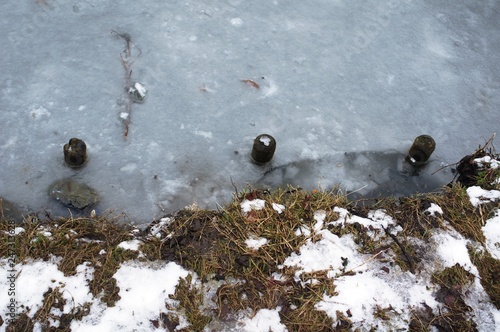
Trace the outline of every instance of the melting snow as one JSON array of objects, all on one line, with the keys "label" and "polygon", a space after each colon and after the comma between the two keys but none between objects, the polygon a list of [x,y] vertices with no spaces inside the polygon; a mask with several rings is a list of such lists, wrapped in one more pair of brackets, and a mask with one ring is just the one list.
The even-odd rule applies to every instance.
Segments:
[{"label": "melting snow", "polygon": [[264,309],[260,309],[253,318],[248,318],[243,320],[244,331],[253,332],[270,332],[268,331],[277,332],[286,332],[287,330],[285,326],[281,323],[279,313],[280,309],[279,308],[275,310]]},{"label": "melting snow", "polygon": [[484,203],[491,202],[492,202],[500,198],[500,191],[496,190],[486,190],[478,186],[473,186],[468,188],[467,189],[467,194],[469,195],[471,203],[475,206],[477,206]]},{"label": "melting snow", "polygon": [[264,208],[266,203],[266,201],[261,199],[249,200],[245,199],[245,200],[241,202],[241,206],[242,212],[246,213],[251,211],[254,210],[260,210]]},{"label": "melting snow", "polygon": [[127,250],[138,251],[139,249],[140,244],[142,244],[142,241],[135,239],[133,239],[133,240],[121,242],[122,243],[118,244],[118,247]]},{"label": "melting snow", "polygon": [[268,242],[269,241],[265,238],[259,238],[251,237],[251,238],[246,240],[245,242],[248,247],[252,249],[257,250]]},{"label": "melting snow", "polygon": [[500,260],[500,210],[496,210],[495,216],[487,220],[485,225],[482,229],[484,235],[486,239],[486,247],[490,254],[496,259]]},{"label": "melting snow", "polygon": [[285,206],[280,204],[274,203],[272,203],[272,206],[275,211],[279,214],[283,213],[284,209],[285,211]]}]

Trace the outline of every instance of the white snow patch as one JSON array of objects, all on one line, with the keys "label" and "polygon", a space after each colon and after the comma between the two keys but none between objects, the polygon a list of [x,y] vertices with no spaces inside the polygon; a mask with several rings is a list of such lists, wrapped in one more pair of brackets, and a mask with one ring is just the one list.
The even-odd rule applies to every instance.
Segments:
[{"label": "white snow patch", "polygon": [[15,227],[14,230],[14,234],[12,235],[17,235],[23,232],[25,232],[25,229],[21,227]]},{"label": "white snow patch", "polygon": [[495,159],[491,158],[491,156],[483,156],[485,157],[473,159],[475,160],[474,161],[478,166],[482,167],[486,164],[489,168],[494,169],[498,168],[500,165],[500,161],[499,161]]},{"label": "white snow patch", "polygon": [[246,245],[250,248],[256,250],[257,250],[268,242],[269,241],[265,238],[259,237],[260,238],[253,237],[251,237],[245,241]]},{"label": "white snow patch", "polygon": [[[337,272],[347,267],[348,269],[359,266],[363,261],[363,256],[358,253],[356,249],[356,245],[351,236],[344,236],[340,238],[327,230],[320,231],[322,239],[313,243],[309,238],[301,248],[299,254],[293,253],[284,261],[283,266],[297,267],[298,269],[295,275],[298,282],[300,275],[304,272],[310,272],[330,269],[333,277]],[[357,271],[364,269],[361,265]],[[348,262],[346,266],[343,265],[344,262]]]},{"label": "white snow patch", "polygon": [[251,211],[252,210],[260,210],[264,208],[265,206],[266,201],[260,199],[250,200],[244,199],[246,200],[242,201],[240,205],[241,205],[242,212],[246,213]]},{"label": "white snow patch", "polygon": [[313,217],[316,222],[316,223],[313,228],[316,232],[320,231],[323,227],[324,223],[324,219],[326,218],[326,211],[322,210],[317,210],[316,212],[315,210]]},{"label": "white snow patch", "polygon": [[462,235],[453,230],[448,230],[446,233],[442,231],[438,231],[432,236],[431,240],[436,246],[435,251],[439,259],[439,263],[443,265],[442,268],[451,267],[458,263],[459,264],[476,276],[479,276],[477,269],[472,263],[468,254],[467,245],[469,241],[462,237]]},{"label": "white snow patch", "polygon": [[253,318],[247,318],[243,321],[244,325],[244,331],[253,332],[270,332],[268,331],[277,332],[285,332],[287,331],[286,327],[282,324],[280,319],[279,312],[281,309],[279,306],[276,310],[264,309],[260,309]]},{"label": "white snow patch", "polygon": [[372,223],[371,226],[375,228],[386,228],[390,225],[394,225],[394,221],[392,217],[386,214],[384,210],[377,210],[373,211],[373,210],[368,212],[368,218],[374,221],[376,223]]},{"label": "white snow patch", "polygon": [[120,114],[120,118],[124,120],[128,119],[129,115],[127,112],[121,112]]},{"label": "white snow patch", "polygon": [[[68,314],[74,307],[82,305],[86,302],[92,302],[92,295],[87,284],[87,279],[92,279],[93,269],[84,264],[77,267],[77,274],[73,276],[65,277],[63,273],[57,269],[57,263],[53,261],[35,261],[20,265],[16,265],[14,274],[20,273],[15,283],[15,298],[20,306],[25,308],[29,307],[28,316],[32,317],[41,306],[43,301],[43,294],[51,287],[54,291],[57,287],[66,301],[63,312]],[[7,294],[11,284],[7,278],[0,279],[0,292],[6,296],[0,296],[0,308],[5,309],[10,298]],[[0,266],[9,266],[6,260],[0,260]]]},{"label": "white snow patch", "polygon": [[267,136],[261,136],[259,140],[266,146],[270,146],[269,145],[271,141],[271,138]]},{"label": "white snow patch", "polygon": [[435,216],[436,214],[443,215],[443,209],[442,211],[441,207],[434,203],[431,203],[431,206],[426,210],[429,214],[431,216]]},{"label": "white snow patch", "polygon": [[140,244],[142,244],[142,241],[135,239],[133,239],[133,240],[121,242],[118,246],[120,248],[122,248],[126,250],[138,251],[139,249]]},{"label": "white snow patch", "polygon": [[[384,210],[371,210],[368,214],[368,218],[363,218],[355,215],[351,216],[347,210],[343,208],[335,207],[333,211],[339,214],[338,220],[330,222],[329,224],[338,225],[344,225],[344,223],[352,224],[354,223],[358,223],[365,227],[371,229],[367,232],[372,238],[376,239],[382,235],[383,233],[379,231],[395,224],[394,219],[390,216],[386,214]],[[401,226],[396,226],[391,229],[391,232],[394,234],[402,230]]]},{"label": "white snow patch", "polygon": [[280,204],[274,203],[272,203],[272,208],[276,211],[277,211],[278,214],[280,214],[285,210],[285,206]]},{"label": "white snow patch", "polygon": [[136,265],[132,262],[124,262],[113,277],[117,280],[117,285],[120,289],[119,295],[120,299],[113,308],[100,305],[96,305],[92,306],[90,315],[83,317],[82,321],[73,320],[71,329],[81,331],[111,331],[124,330],[149,331],[154,330],[151,320],[157,319],[159,313],[165,310],[165,301],[169,299],[169,295],[175,293],[175,288],[180,278],[186,277],[189,273],[178,265],[172,262],[155,269],[144,264]]},{"label": "white snow patch", "polygon": [[477,207],[479,205],[485,203],[492,202],[500,198],[500,191],[496,190],[486,190],[478,186],[473,186],[468,188],[467,189],[467,193],[469,196],[470,200],[473,205]]},{"label": "white snow patch", "polygon": [[376,310],[377,305],[381,308],[387,308],[390,304],[394,310],[400,312],[400,308],[404,308],[404,304],[401,298],[395,291],[392,286],[380,279],[375,277],[371,272],[337,278],[335,281],[337,296],[331,297],[324,294],[323,301],[316,304],[316,308],[324,311],[331,317],[337,319],[336,311],[338,310],[347,316],[347,309],[352,316],[348,318],[354,323],[361,323],[365,326],[372,326],[377,325],[376,319],[373,314]]},{"label": "white snow patch", "polygon": [[151,235],[159,238],[161,235],[160,230],[161,232],[162,228],[167,226],[171,224],[174,220],[174,218],[166,217],[160,219],[160,222],[151,226],[150,233]]},{"label": "white snow patch", "polygon": [[427,285],[420,284],[410,285],[412,286],[408,289],[409,299],[409,304],[416,307],[424,303],[430,307],[435,309],[438,305],[438,303],[433,296],[431,291]]},{"label": "white snow patch", "polygon": [[494,217],[487,220],[485,225],[482,229],[484,235],[486,239],[486,247],[489,253],[496,259],[500,260],[500,210],[496,210]]}]

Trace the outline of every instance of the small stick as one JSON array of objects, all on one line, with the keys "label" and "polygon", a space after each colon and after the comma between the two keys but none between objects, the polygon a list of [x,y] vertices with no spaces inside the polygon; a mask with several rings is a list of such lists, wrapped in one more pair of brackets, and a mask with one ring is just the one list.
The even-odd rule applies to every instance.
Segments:
[{"label": "small stick", "polygon": [[412,261],[406,252],[402,245],[396,237],[396,236],[389,232],[388,228],[383,227],[383,228],[388,236],[389,235],[399,247],[401,250],[407,261],[409,265],[410,272],[413,274],[415,274],[415,272]]},{"label": "small stick", "polygon": [[134,60],[131,61],[131,36],[127,33],[120,33],[112,29],[111,33],[115,34],[126,42],[126,47],[124,51],[120,53],[120,58],[123,66],[125,70],[125,89],[127,93],[127,97],[125,103],[125,117],[122,117],[124,120],[125,129],[124,134],[124,138],[126,141],[129,131],[129,127],[131,119],[132,103],[132,99],[129,93],[129,91],[132,86],[131,78],[132,72],[131,66]]},{"label": "small stick", "polygon": [[384,253],[389,249],[386,249],[382,250],[376,254],[367,259],[358,265],[348,270],[343,272],[343,275],[351,273],[354,270],[364,265],[373,260],[378,256],[383,253]]}]

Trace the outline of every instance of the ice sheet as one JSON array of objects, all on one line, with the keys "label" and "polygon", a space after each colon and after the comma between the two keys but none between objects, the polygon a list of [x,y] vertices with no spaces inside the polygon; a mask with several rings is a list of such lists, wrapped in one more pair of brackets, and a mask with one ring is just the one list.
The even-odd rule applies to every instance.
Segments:
[{"label": "ice sheet", "polygon": [[[72,177],[95,188],[103,197],[98,212],[109,209],[127,213],[134,222],[145,222],[192,203],[211,208],[230,199],[235,187],[242,190],[246,184],[281,185],[288,182],[306,187],[328,187],[341,182],[346,190],[373,195],[423,190],[447,182],[443,177],[429,180],[403,175],[398,164],[416,136],[429,133],[438,143],[432,159],[435,165],[425,177],[445,163],[455,163],[498,130],[500,33],[499,1],[459,0],[452,4],[405,0],[392,0],[363,3],[317,0],[305,2],[227,0],[213,4],[202,0],[167,2],[158,0],[114,1],[90,0],[4,1],[0,5],[1,50],[0,107],[2,126],[0,133],[0,195],[33,210],[58,211],[47,195],[47,187],[56,179]],[[123,140],[126,100],[125,73],[120,56],[126,43],[110,31],[131,35],[132,81],[141,83],[149,93],[143,104],[132,104],[128,140]],[[265,132],[278,140],[273,164],[264,168],[250,164],[249,154],[254,137]],[[61,148],[72,136],[82,139],[88,144],[89,164],[79,172],[65,167]],[[243,80],[252,80],[256,85],[245,84]]]}]

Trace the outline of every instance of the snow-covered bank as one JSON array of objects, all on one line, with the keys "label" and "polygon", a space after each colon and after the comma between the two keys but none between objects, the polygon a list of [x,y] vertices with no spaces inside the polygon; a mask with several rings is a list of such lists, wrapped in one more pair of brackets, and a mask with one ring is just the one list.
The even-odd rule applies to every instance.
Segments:
[{"label": "snow-covered bank", "polygon": [[[96,231],[85,222],[67,221],[5,229],[0,237],[6,241],[22,241],[32,247],[19,252],[3,246],[1,266],[8,275],[16,275],[15,279],[1,278],[0,293],[11,296],[0,296],[2,322],[0,329],[6,330],[10,320],[8,304],[15,300],[15,324],[37,331],[47,330],[50,326],[73,331],[117,331],[192,331],[201,328],[205,331],[281,331],[356,330],[401,331],[410,328],[469,331],[500,331],[500,298],[492,300],[483,286],[486,279],[477,257],[486,254],[498,259],[500,242],[500,192],[470,187],[464,201],[452,201],[471,205],[464,220],[472,213],[483,226],[475,236],[484,238],[483,244],[456,231],[453,226],[457,219],[452,208],[440,205],[438,196],[423,196],[414,202],[402,201],[398,207],[366,210],[350,207],[343,198],[322,192],[281,192],[276,195],[258,191],[250,192],[218,213],[197,210],[162,219],[143,232],[130,228],[120,237],[98,222]],[[95,256],[69,269],[72,259],[62,254],[38,251],[38,248],[52,248],[47,241],[64,243],[63,239],[95,251]],[[238,263],[228,262],[239,273],[226,270],[223,262],[213,275],[209,267],[215,262],[214,254],[223,257],[229,254],[215,245],[229,246],[233,241],[241,247],[230,249],[241,251],[247,259],[235,256]],[[260,266],[253,272],[260,259],[277,252],[277,234],[284,236],[283,241],[297,245],[288,255],[270,257],[273,267]],[[323,312],[325,321],[319,325],[316,320],[296,322],[290,316]],[[223,292],[233,288],[240,289],[236,301],[250,306],[236,310],[230,296]],[[227,231],[233,232],[233,239],[225,237],[221,244],[209,244]],[[260,286],[255,278],[267,268],[266,285]],[[24,261],[11,264],[16,255],[27,255]],[[259,296],[252,300],[249,282]],[[95,294],[96,282],[105,285]],[[418,220],[410,220],[413,212],[417,212]],[[104,277],[105,267],[110,268],[111,274]],[[286,230],[291,221],[296,227]],[[417,225],[428,225],[423,229],[417,229]],[[297,300],[308,297],[307,303]],[[236,223],[225,228],[231,220]],[[44,254],[45,260],[35,258]],[[274,227],[284,228],[273,232]],[[295,294],[300,289],[303,295]]]}]

